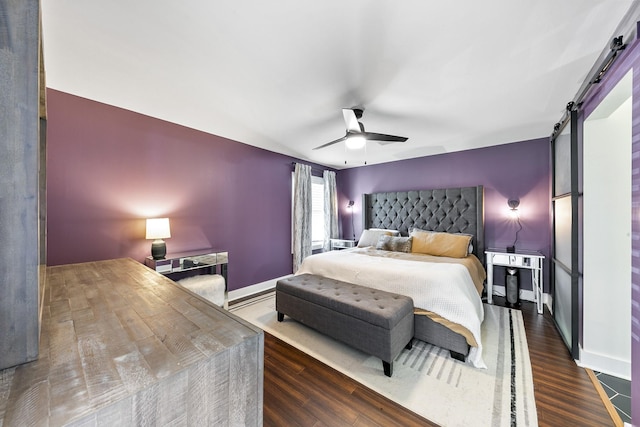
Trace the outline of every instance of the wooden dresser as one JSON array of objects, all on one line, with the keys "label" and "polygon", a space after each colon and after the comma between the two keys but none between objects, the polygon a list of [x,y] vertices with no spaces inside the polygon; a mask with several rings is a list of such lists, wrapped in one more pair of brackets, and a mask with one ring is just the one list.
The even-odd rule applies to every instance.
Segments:
[{"label": "wooden dresser", "polygon": [[131,259],[118,259],[47,268],[47,285],[44,298],[39,357],[37,361],[0,371],[0,425],[4,427],[18,425],[255,425],[262,425],[264,336],[262,330],[223,310],[175,284],[171,280]]}]

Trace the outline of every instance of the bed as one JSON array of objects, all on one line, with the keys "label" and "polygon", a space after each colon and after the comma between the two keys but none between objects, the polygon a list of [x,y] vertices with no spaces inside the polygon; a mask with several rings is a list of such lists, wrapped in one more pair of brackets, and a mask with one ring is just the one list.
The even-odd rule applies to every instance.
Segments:
[{"label": "bed", "polygon": [[[481,297],[486,273],[481,261],[484,251],[483,205],[483,186],[363,194],[363,227],[369,234],[363,234],[357,248],[327,252],[307,257],[296,274],[308,273],[389,291],[409,296],[414,300],[414,337],[450,351],[452,356],[458,359],[466,359],[474,366],[483,368],[480,328],[484,315]],[[379,241],[405,242],[411,234],[415,246],[424,235],[414,229],[430,232],[428,237],[437,236],[458,241],[460,236],[467,236],[470,244],[468,256],[434,256],[421,253],[407,253],[378,249],[363,241],[380,233],[388,235],[392,229],[401,237],[390,236]]]}]

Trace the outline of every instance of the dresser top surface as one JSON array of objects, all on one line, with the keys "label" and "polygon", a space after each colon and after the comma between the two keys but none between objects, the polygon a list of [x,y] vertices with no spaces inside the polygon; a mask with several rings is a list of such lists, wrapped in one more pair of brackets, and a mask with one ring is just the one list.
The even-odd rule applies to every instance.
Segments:
[{"label": "dresser top surface", "polygon": [[60,266],[48,267],[39,356],[38,360],[0,372],[0,392],[4,386],[11,393],[1,393],[7,400],[0,403],[5,409],[5,425],[10,425],[28,412],[27,406],[41,408],[28,416],[39,424],[62,425],[126,398],[200,362],[207,360],[261,334],[261,330],[217,307],[177,285],[171,280],[129,258]]}]

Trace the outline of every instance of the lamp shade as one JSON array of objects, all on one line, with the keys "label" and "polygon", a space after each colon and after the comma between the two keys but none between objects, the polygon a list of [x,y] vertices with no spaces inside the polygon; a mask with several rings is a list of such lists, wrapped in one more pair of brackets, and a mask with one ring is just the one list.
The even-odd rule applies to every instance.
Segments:
[{"label": "lamp shade", "polygon": [[171,237],[170,228],[169,218],[155,218],[151,219],[146,219],[146,239],[162,239]]}]

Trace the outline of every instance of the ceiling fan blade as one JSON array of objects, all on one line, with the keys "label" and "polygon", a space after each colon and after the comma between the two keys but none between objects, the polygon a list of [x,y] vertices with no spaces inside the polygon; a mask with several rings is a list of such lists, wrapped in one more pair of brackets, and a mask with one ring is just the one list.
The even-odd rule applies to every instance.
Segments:
[{"label": "ceiling fan blade", "polygon": [[351,109],[342,109],[344,119],[346,127],[348,132],[353,132],[360,133],[361,131],[360,125],[356,116],[355,112]]},{"label": "ceiling fan blade", "polygon": [[316,150],[324,148],[335,144],[346,140],[348,135],[348,134],[343,137],[327,143],[317,147],[313,148],[313,150]]},{"label": "ceiling fan blade", "polygon": [[386,143],[399,142],[404,142],[409,139],[406,137],[397,136],[377,133],[367,132],[363,132],[362,135],[368,140],[372,140],[378,142],[382,144]]}]

